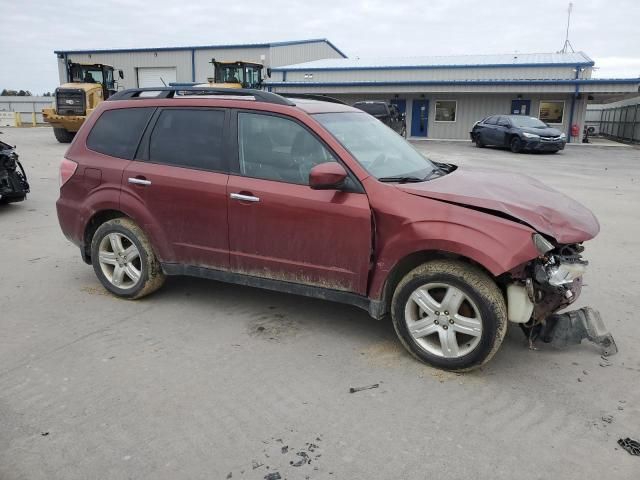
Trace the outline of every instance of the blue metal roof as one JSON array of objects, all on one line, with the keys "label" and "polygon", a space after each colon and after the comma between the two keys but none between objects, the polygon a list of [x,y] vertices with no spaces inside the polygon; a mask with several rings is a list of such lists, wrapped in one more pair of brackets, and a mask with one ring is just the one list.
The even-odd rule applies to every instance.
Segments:
[{"label": "blue metal roof", "polygon": [[594,61],[582,52],[566,53],[500,54],[412,57],[360,58],[325,59],[273,68],[273,71],[325,71],[358,70],[395,70],[418,69],[451,68],[479,68],[502,67],[580,66],[594,66]]},{"label": "blue metal roof", "polygon": [[264,48],[293,45],[297,45],[323,42],[327,44],[344,58],[347,58],[345,54],[326,38],[287,41],[263,43],[241,44],[231,44],[171,47],[143,48],[127,48],[105,49],[81,50],[55,50],[54,54],[89,54],[112,53],[156,52],[165,51],[172,51],[216,49]]}]

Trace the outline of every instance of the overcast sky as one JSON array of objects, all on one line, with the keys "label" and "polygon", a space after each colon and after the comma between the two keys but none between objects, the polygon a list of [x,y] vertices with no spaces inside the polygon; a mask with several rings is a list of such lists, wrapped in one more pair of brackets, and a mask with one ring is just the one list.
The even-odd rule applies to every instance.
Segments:
[{"label": "overcast sky", "polygon": [[[57,64],[53,49],[87,49],[152,47],[265,42],[326,37],[350,57],[442,55],[458,54],[555,52],[562,47],[565,35],[567,2],[560,0],[411,0],[365,1],[351,0],[293,1],[289,0],[193,1],[162,0],[150,1],[102,0],[95,2],[80,0],[0,0],[2,31],[0,46],[0,88],[23,89],[38,93],[54,90],[58,83]],[[574,48],[589,54],[599,68],[593,75],[600,77],[640,77],[640,0],[574,0],[570,38]]]}]

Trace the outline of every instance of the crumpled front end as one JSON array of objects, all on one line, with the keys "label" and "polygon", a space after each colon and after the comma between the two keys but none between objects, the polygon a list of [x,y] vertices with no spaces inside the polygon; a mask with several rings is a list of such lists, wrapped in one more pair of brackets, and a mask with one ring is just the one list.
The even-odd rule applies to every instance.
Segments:
[{"label": "crumpled front end", "polygon": [[610,355],[618,352],[612,337],[605,329],[599,314],[592,309],[583,309],[558,315],[556,312],[574,303],[581,293],[583,278],[589,262],[582,257],[584,247],[580,243],[560,245],[555,245],[539,234],[534,234],[534,242],[540,253],[537,258],[509,272],[506,288],[509,321],[522,324],[523,330],[528,334],[531,347],[538,338],[558,346],[580,343],[582,339],[586,338],[602,347],[603,354]]},{"label": "crumpled front end", "polygon": [[0,142],[0,203],[18,202],[25,199],[30,190],[25,171],[18,159],[18,156],[13,147],[3,142]]}]

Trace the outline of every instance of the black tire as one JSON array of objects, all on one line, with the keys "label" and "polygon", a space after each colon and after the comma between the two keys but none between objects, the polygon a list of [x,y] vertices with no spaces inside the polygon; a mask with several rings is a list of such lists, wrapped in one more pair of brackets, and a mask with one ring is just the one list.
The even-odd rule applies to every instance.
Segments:
[{"label": "black tire", "polygon": [[522,141],[519,137],[515,136],[510,140],[510,150],[514,153],[521,153],[523,150],[523,143]]},{"label": "black tire", "polygon": [[475,143],[476,147],[480,148],[484,148],[485,146],[481,139],[481,135],[478,133],[476,133],[475,136]]},{"label": "black tire", "polygon": [[75,135],[75,132],[70,132],[63,128],[57,128],[53,128],[55,138],[61,143],[70,143],[73,139]]},{"label": "black tire", "polygon": [[[150,294],[160,288],[166,280],[160,264],[153,250],[150,242],[143,230],[130,219],[126,218],[116,218],[103,223],[96,231],[91,242],[91,261],[97,277],[105,288],[118,297],[129,299],[138,299]],[[130,288],[119,288],[110,281],[104,273],[99,260],[99,247],[102,240],[111,233],[118,233],[127,237],[136,247],[139,253],[139,262],[137,266],[140,272],[140,278],[136,284]]]},{"label": "black tire", "polygon": [[[507,312],[504,296],[492,278],[477,267],[460,261],[452,260],[438,260],[423,264],[407,274],[396,287],[391,304],[392,323],[403,346],[420,361],[441,369],[453,371],[466,371],[480,367],[491,359],[501,344],[507,332]],[[478,342],[470,351],[461,356],[450,358],[437,355],[423,348],[410,333],[405,316],[405,307],[411,295],[420,287],[434,283],[448,285],[460,291],[476,305],[482,327]],[[442,322],[438,327],[446,330],[446,322]]]}]

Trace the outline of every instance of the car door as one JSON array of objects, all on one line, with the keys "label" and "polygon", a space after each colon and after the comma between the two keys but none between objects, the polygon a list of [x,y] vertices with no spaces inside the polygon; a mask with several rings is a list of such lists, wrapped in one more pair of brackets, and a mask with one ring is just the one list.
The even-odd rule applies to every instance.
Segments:
[{"label": "car door", "polygon": [[237,128],[238,150],[238,162],[227,186],[229,209],[230,266],[232,271],[255,276],[357,293],[366,294],[372,240],[371,213],[368,199],[354,177],[348,179],[343,190],[313,190],[308,185],[309,170],[315,165],[337,160],[336,156],[307,128],[293,118],[238,110],[232,122]]},{"label": "car door", "polygon": [[492,116],[487,118],[477,126],[480,135],[481,141],[485,144],[491,145],[495,144],[496,136],[495,127],[496,129],[497,116]]},{"label": "car door", "polygon": [[501,146],[508,146],[507,138],[509,130],[511,127],[511,123],[507,116],[500,116],[497,121],[495,128],[495,144]]},{"label": "car door", "polygon": [[226,186],[228,179],[228,151],[224,135],[228,112],[223,109],[170,107],[158,109],[144,135],[136,158],[125,168],[121,203],[135,210],[145,223],[143,227],[151,231],[157,238],[162,239],[159,253],[163,262],[227,269],[229,265]]}]

